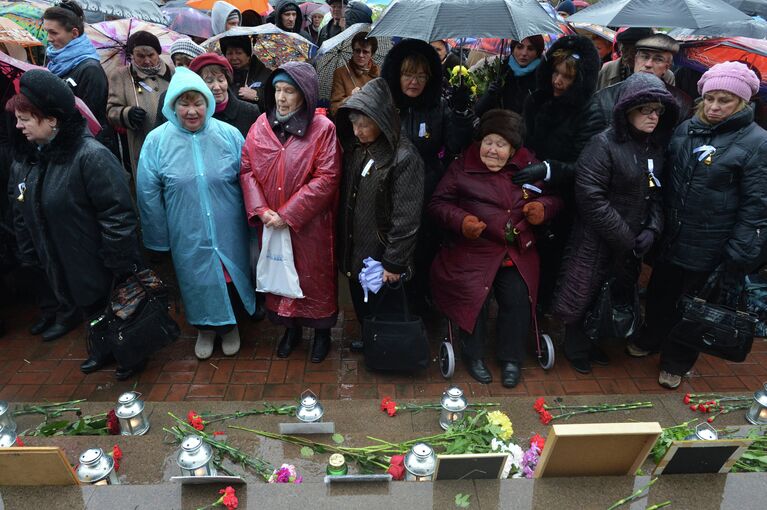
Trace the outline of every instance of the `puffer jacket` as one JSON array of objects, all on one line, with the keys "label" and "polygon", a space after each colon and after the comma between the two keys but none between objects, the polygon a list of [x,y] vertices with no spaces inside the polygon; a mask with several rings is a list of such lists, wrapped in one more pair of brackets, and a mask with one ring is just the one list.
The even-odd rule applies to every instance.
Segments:
[{"label": "puffer jacket", "polygon": [[[667,166],[664,199],[667,228],[661,246],[661,258],[691,271],[711,271],[721,263],[733,263],[747,270],[758,261],[764,242],[767,225],[767,132],[755,123],[753,109],[749,106],[716,125],[709,125],[696,116],[677,127],[672,138],[669,153],[673,156]],[[705,145],[717,148],[710,157],[699,161],[701,153],[692,153],[695,149]]]},{"label": "puffer jacket", "polygon": [[[399,121],[388,86],[383,79],[377,78],[367,83],[340,107],[337,120],[338,133],[344,149],[344,166],[338,224],[339,268],[348,278],[356,278],[363,266],[362,262],[367,256],[380,261],[385,269],[393,273],[405,273],[413,266],[413,257],[421,216],[423,193],[423,165],[413,144],[400,133]],[[358,111],[371,118],[381,130],[381,134],[375,142],[367,146],[360,144],[354,135],[349,115],[353,111]],[[366,174],[361,176],[369,160],[373,162]]]},{"label": "puffer jacket", "polygon": [[[632,286],[638,271],[639,260],[631,254],[636,237],[643,229],[652,230],[657,240],[663,230],[662,199],[659,188],[649,186],[649,164],[650,159],[656,176],[660,176],[664,161],[664,151],[675,125],[678,114],[677,104],[660,79],[651,75],[635,74],[628,78],[613,114],[613,126],[594,137],[578,158],[575,181],[575,196],[578,213],[566,251],[554,304],[554,312],[566,323],[576,322],[582,318],[604,281],[611,276],[619,277],[621,282]],[[632,108],[650,102],[661,102],[666,109],[652,135],[648,137],[638,135],[630,129],[626,114]]]}]

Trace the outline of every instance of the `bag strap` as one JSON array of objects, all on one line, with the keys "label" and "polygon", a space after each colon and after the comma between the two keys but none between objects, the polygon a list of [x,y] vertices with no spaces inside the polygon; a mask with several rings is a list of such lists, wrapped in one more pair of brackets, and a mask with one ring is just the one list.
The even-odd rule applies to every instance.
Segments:
[{"label": "bag strap", "polygon": [[[708,302],[710,295],[719,283],[724,271],[724,266],[719,266],[714,270],[712,271],[702,288],[695,294],[697,298]],[[737,290],[738,297],[736,302],[734,304],[736,311],[743,311],[747,310],[745,286],[745,275],[739,283]],[[733,306],[729,303],[723,303],[727,306]],[[722,298],[721,294],[722,290],[720,286],[720,299]]]},{"label": "bag strap", "polygon": [[390,290],[401,290],[401,292],[403,303],[403,312],[404,318],[406,322],[410,321],[410,316],[408,303],[403,281],[400,279],[398,283],[393,284],[385,283],[382,289],[381,295],[375,308],[373,315],[374,321],[378,314],[378,309],[383,298],[384,294]]}]

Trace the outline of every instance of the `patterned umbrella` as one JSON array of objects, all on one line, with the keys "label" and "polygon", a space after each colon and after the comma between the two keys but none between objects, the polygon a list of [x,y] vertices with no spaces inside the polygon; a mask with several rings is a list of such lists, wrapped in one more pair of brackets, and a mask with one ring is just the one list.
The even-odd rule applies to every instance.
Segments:
[{"label": "patterned umbrella", "polygon": [[189,7],[166,7],[161,10],[169,21],[169,28],[179,33],[207,39],[213,35],[210,16],[199,10]]},{"label": "patterned umbrella", "polygon": [[177,33],[164,26],[134,19],[121,19],[86,25],[86,32],[101,57],[101,64],[108,75],[116,68],[127,63],[127,57],[125,50],[128,38],[137,31],[147,31],[158,37],[164,54],[167,54],[173,42],[186,36]]},{"label": "patterned umbrella", "polygon": [[268,68],[275,69],[290,61],[309,61],[310,53],[317,47],[298,34],[284,31],[270,23],[254,27],[236,27],[213,37],[203,42],[202,46],[210,51],[214,51],[218,46],[218,41],[225,37],[250,36],[253,44],[253,54]]},{"label": "patterned umbrella", "polygon": [[44,4],[0,1],[0,16],[9,19],[27,31],[44,44],[47,44],[47,33],[42,28],[42,16],[43,12],[48,6]]},{"label": "patterned umbrella", "polygon": [[32,34],[9,19],[5,18],[0,18],[0,43],[15,44],[25,47],[34,46],[41,46],[42,42],[32,36]]}]

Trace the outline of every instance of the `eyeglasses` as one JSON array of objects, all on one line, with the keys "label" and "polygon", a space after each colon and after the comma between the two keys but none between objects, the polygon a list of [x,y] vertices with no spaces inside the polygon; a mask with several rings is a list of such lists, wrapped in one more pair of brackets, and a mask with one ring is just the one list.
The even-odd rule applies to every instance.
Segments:
[{"label": "eyeglasses", "polygon": [[405,83],[415,81],[420,84],[426,84],[429,78],[428,74],[421,73],[417,74],[403,73],[401,76]]},{"label": "eyeglasses", "polygon": [[658,114],[660,117],[665,111],[665,106],[661,105],[643,105],[634,109],[639,112],[643,115],[648,116],[654,113]]},{"label": "eyeglasses", "polygon": [[638,51],[635,58],[641,60],[650,61],[654,64],[666,64],[667,62],[666,56],[658,53],[651,53],[644,51]]}]

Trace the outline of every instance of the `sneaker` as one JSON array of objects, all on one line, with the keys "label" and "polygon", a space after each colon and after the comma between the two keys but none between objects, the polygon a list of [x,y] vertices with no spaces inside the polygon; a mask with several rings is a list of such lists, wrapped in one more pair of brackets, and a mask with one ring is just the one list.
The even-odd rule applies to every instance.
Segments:
[{"label": "sneaker", "polygon": [[210,358],[213,352],[215,339],[216,335],[214,331],[210,330],[199,330],[195,348],[195,354],[198,359],[202,360]]},{"label": "sneaker", "polygon": [[236,355],[240,348],[240,337],[238,327],[236,324],[233,329],[226,333],[222,335],[222,350],[225,356],[231,356]]},{"label": "sneaker", "polygon": [[625,350],[628,355],[632,357],[639,358],[645,357],[651,354],[651,351],[643,349],[638,346],[633,342],[629,341],[626,346]]},{"label": "sneaker", "polygon": [[663,387],[670,389],[676,389],[681,383],[682,377],[678,375],[672,374],[663,370],[661,370],[659,375],[658,382]]}]

